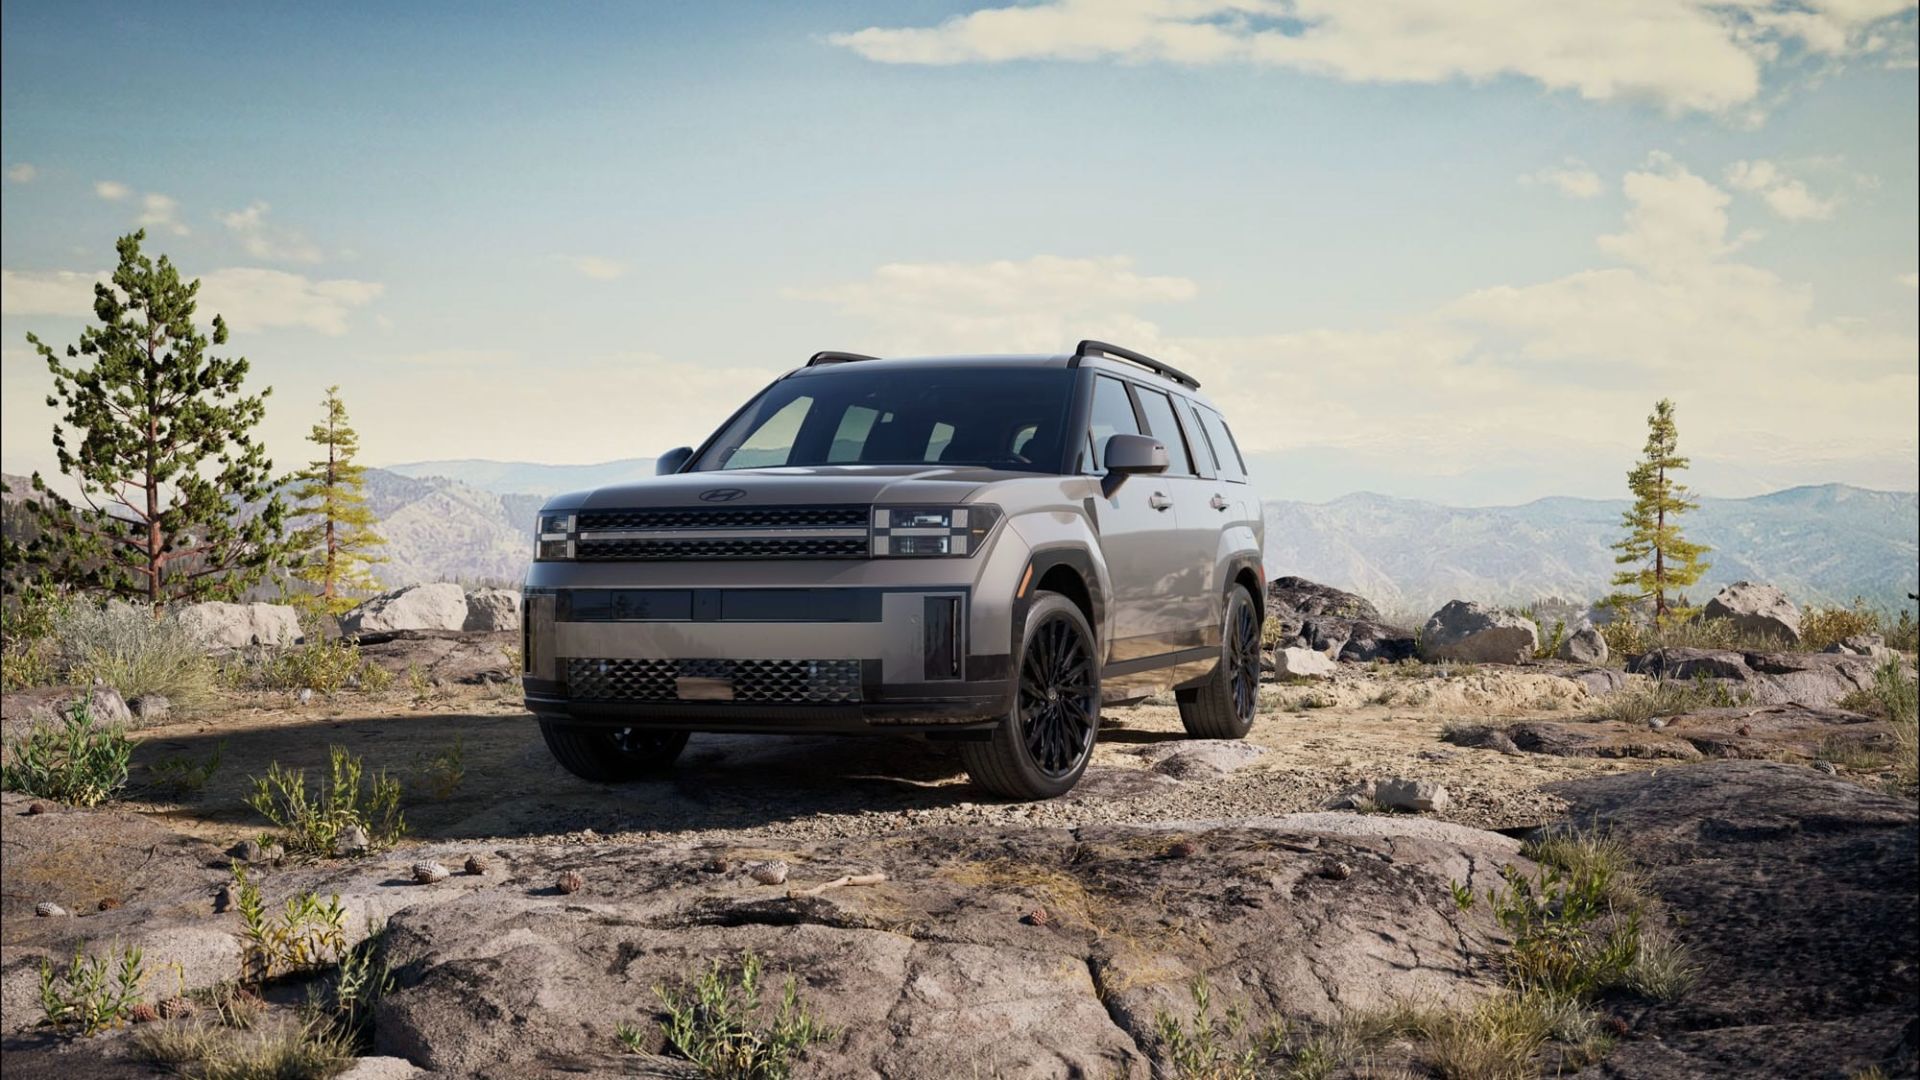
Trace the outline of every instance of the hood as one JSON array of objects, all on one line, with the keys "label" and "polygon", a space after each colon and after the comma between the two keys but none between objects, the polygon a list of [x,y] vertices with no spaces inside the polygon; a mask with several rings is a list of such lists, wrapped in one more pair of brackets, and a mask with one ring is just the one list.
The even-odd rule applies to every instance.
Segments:
[{"label": "hood", "polygon": [[[984,485],[1000,480],[1035,475],[977,467],[844,465],[834,466],[751,469],[675,474],[554,497],[547,505],[553,509],[619,509],[665,506],[699,506],[732,507],[889,503],[961,503]],[[744,494],[725,500],[701,500],[701,494],[718,490],[738,490]]]}]

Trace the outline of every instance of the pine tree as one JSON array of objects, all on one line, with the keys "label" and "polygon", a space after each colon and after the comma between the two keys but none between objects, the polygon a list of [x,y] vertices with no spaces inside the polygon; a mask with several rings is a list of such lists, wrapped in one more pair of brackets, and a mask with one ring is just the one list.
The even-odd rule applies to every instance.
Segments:
[{"label": "pine tree", "polygon": [[336,385],[327,389],[325,424],[314,424],[308,439],[325,449],[325,455],[296,476],[296,513],[309,522],[296,536],[296,543],[306,556],[295,569],[295,576],[317,587],[321,606],[336,614],[349,610],[356,602],[350,593],[377,591],[378,584],[367,568],[385,559],[372,551],[386,542],[371,529],[376,520],[363,495],[365,467],[353,462],[358,446],[356,433],[350,426]]},{"label": "pine tree", "polygon": [[206,350],[229,339],[225,321],[215,314],[209,339],[194,324],[198,281],[184,282],[167,257],[151,260],[141,252],[144,231],[119,238],[118,265],[109,283],[95,284],[94,313],[99,325],[84,328],[78,344],[65,349],[66,364],[33,333],[27,338],[55,376],[49,407],[66,409],[62,422],[79,432],[78,446],[69,445],[67,428],[56,423],[52,437],[61,471],[78,485],[82,502],[64,506],[36,472],[30,510],[43,522],[44,532],[24,553],[45,575],[60,584],[161,605],[172,600],[237,596],[284,555],[283,505],[272,493],[271,463],[252,433],[262,418],[270,388],[250,397],[242,392],[249,362],[212,356]]},{"label": "pine tree", "polygon": [[1627,535],[1611,547],[1618,552],[1615,563],[1636,568],[1616,572],[1611,584],[1627,587],[1607,599],[1618,607],[1652,598],[1656,622],[1681,614],[1669,603],[1668,592],[1694,584],[1711,565],[1699,560],[1710,548],[1684,540],[1677,519],[1699,505],[1689,499],[1691,492],[1674,478],[1676,473],[1689,467],[1688,459],[1677,454],[1678,437],[1672,401],[1661,399],[1648,419],[1649,434],[1641,459],[1628,474],[1628,484],[1635,497],[1634,506],[1622,516]]}]

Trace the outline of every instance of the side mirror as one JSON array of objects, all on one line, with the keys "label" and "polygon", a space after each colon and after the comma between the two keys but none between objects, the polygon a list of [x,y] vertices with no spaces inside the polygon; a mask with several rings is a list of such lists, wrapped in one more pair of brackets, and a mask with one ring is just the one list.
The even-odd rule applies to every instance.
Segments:
[{"label": "side mirror", "polygon": [[1123,433],[1109,436],[1102,450],[1102,460],[1106,471],[1102,481],[1102,493],[1110,499],[1129,475],[1163,473],[1169,468],[1169,458],[1164,443],[1150,436]]},{"label": "side mirror", "polygon": [[667,451],[656,459],[656,475],[667,475],[679,472],[693,456],[693,448],[684,446]]}]

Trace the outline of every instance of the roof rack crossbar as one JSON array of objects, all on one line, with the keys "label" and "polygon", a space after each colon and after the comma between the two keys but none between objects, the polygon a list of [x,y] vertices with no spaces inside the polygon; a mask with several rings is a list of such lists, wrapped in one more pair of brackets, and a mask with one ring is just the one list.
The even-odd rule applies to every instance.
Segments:
[{"label": "roof rack crossbar", "polygon": [[1196,378],[1172,366],[1138,352],[1097,340],[1087,339],[1079,342],[1073,355],[1071,366],[1077,366],[1080,359],[1091,356],[1098,356],[1127,361],[1146,368],[1175,382],[1197,390],[1200,385]]},{"label": "roof rack crossbar", "polygon": [[880,359],[874,356],[849,352],[828,350],[815,353],[807,362],[808,367],[829,364],[875,360]]}]

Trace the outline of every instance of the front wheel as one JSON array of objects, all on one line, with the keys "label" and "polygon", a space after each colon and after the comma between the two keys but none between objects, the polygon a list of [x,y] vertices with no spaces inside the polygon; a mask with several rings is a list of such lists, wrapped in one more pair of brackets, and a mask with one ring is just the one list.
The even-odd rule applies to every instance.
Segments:
[{"label": "front wheel", "polygon": [[551,753],[566,770],[583,779],[604,783],[627,781],[664,770],[674,762],[686,746],[689,736],[686,732],[662,732],[572,724],[543,718],[539,722],[543,737]]},{"label": "front wheel", "polygon": [[962,760],[973,781],[999,796],[1025,800],[1053,798],[1074,788],[1090,760],[1099,721],[1100,675],[1093,631],[1077,606],[1060,594],[1040,591],[1028,613],[1016,673],[1018,684],[1012,709],[985,741],[959,743]]},{"label": "front wheel", "polygon": [[1208,739],[1241,739],[1250,732],[1257,709],[1260,662],[1260,629],[1252,599],[1245,586],[1234,585],[1227,596],[1223,631],[1222,658],[1214,673],[1201,686],[1177,692],[1176,698],[1184,728],[1194,737]]}]

